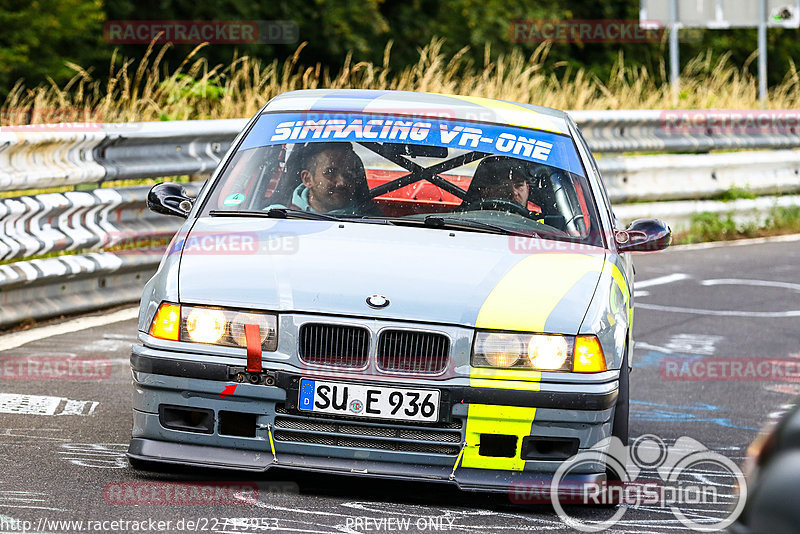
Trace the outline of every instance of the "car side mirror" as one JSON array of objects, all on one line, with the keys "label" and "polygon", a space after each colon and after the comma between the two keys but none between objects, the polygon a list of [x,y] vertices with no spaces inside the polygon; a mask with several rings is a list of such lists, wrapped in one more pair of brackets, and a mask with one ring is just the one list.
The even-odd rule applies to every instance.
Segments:
[{"label": "car side mirror", "polygon": [[147,197],[147,205],[149,209],[157,213],[182,217],[186,219],[193,206],[193,199],[189,197],[184,187],[179,184],[168,182],[164,182],[159,184],[154,185],[150,190]]},{"label": "car side mirror", "polygon": [[670,227],[665,223],[658,219],[637,219],[625,230],[615,231],[615,240],[618,246],[618,252],[653,252],[665,249],[670,245],[672,236]]}]

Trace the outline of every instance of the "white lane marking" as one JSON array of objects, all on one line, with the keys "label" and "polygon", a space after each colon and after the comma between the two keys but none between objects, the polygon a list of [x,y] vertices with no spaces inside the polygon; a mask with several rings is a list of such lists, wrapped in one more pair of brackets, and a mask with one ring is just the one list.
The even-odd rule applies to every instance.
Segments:
[{"label": "white lane marking", "polygon": [[7,350],[21,346],[31,342],[54,336],[65,334],[118,322],[138,318],[138,306],[117,311],[110,314],[78,318],[54,325],[39,327],[24,331],[3,335],[0,339],[0,351]]},{"label": "white lane marking", "polygon": [[636,303],[637,308],[649,309],[659,311],[716,316],[749,317],[768,318],[777,318],[800,317],[800,310],[791,310],[779,312],[738,311],[722,310],[713,310],[660,305],[643,303]]},{"label": "white lane marking", "polygon": [[699,282],[704,286],[727,285],[746,285],[764,287],[774,287],[794,290],[800,292],[800,284],[784,282],[746,279],[711,279]]},{"label": "white lane marking", "polygon": [[678,334],[671,337],[666,346],[673,353],[679,352],[691,354],[713,355],[715,351],[715,343],[723,338],[722,336],[698,334]]},{"label": "white lane marking", "polygon": [[61,411],[56,415],[92,415],[94,411],[99,403],[95,401],[78,401],[69,399],[65,399],[66,401],[65,405]]},{"label": "white lane marking", "polygon": [[654,345],[644,342],[639,341],[635,341],[635,346],[634,344],[635,349],[641,349],[652,350],[664,353],[671,354],[672,352],[671,350],[661,346]]},{"label": "white lane marking", "polygon": [[8,437],[15,438],[24,438],[21,440],[7,440],[13,443],[17,443],[24,440],[33,440],[39,442],[43,440],[47,440],[64,442],[69,441],[69,438],[55,437],[50,437],[41,435],[42,432],[60,434],[62,429],[55,428],[51,429],[43,428],[30,429],[26,428],[19,429],[15,428],[10,428],[0,432],[0,438]]},{"label": "white lane marking", "polygon": [[[33,509],[55,511],[68,511],[65,509],[55,508],[51,507],[30,505],[15,505],[3,504],[2,506],[5,508],[16,508]],[[5,534],[14,534],[13,533],[2,533]],[[1,518],[5,516],[0,516]]]},{"label": "white lane marking", "polygon": [[62,444],[58,453],[61,459],[69,462],[74,465],[100,469],[122,469],[128,467],[128,462],[125,454],[129,444],[122,444],[112,443],[106,444],[76,443],[69,443],[67,444]]},{"label": "white lane marking", "polygon": [[779,384],[775,385],[769,385],[765,386],[765,389],[772,392],[794,396],[800,395],[800,384]]},{"label": "white lane marking", "polygon": [[634,292],[634,296],[635,298],[640,297],[649,296],[650,293],[647,291],[643,291],[635,290]]},{"label": "white lane marking", "polygon": [[[800,310],[792,310],[773,312],[726,310],[710,310],[706,309],[661,305],[646,303],[637,303],[637,307],[647,309],[670,312],[718,316],[772,318],[800,317]],[[710,279],[700,281],[700,285],[705,286],[730,285],[747,285],[761,287],[774,287],[784,289],[789,289],[800,292],[800,284],[785,282],[747,279]],[[641,284],[646,284],[654,282],[665,283],[660,281],[676,275],[669,275],[646,281]]]},{"label": "white lane marking", "polygon": [[78,401],[60,397],[14,394],[0,394],[0,413],[34,415],[73,415],[88,416],[93,414],[100,402],[92,401]]},{"label": "white lane marking", "polygon": [[639,282],[635,282],[636,289],[638,289],[667,284],[683,280],[690,278],[690,276],[686,274],[682,273],[675,273],[663,276]]},{"label": "white lane marking", "polygon": [[125,341],[131,340],[135,341],[138,337],[134,334],[124,334],[107,333],[103,334],[103,339],[108,339],[127,340]]}]

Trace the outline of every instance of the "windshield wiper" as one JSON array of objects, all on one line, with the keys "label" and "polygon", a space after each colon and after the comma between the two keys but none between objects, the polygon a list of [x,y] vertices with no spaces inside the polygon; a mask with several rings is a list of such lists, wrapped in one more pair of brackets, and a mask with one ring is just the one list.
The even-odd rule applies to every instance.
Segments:
[{"label": "windshield wiper", "polygon": [[339,218],[344,221],[349,222],[372,224],[393,225],[395,224],[391,218],[387,218],[378,216],[347,215],[346,215],[344,215]]},{"label": "windshield wiper", "polygon": [[409,219],[394,217],[350,216],[337,217],[333,215],[287,208],[271,208],[265,211],[241,211],[213,210],[209,211],[209,216],[237,216],[271,218],[290,219],[323,220],[345,222],[354,222],[395,225],[406,225],[423,226],[431,228],[459,229],[464,230],[477,230],[497,234],[521,236],[539,238],[538,233],[532,232],[515,230],[477,220],[429,215],[422,219]]},{"label": "windshield wiper", "polygon": [[428,215],[424,219],[416,218],[392,217],[362,217],[361,221],[380,222],[384,224],[415,226],[422,226],[430,228],[458,229],[461,230],[482,231],[497,234],[521,236],[539,238],[537,233],[526,231],[519,231],[492,224],[471,219],[467,219],[448,217],[444,217],[437,215]]},{"label": "windshield wiper", "polygon": [[340,221],[341,219],[332,215],[314,212],[288,208],[271,208],[265,211],[243,211],[211,210],[209,216],[236,216],[291,219],[324,220],[335,221]]},{"label": "windshield wiper", "polygon": [[516,235],[528,237],[540,237],[534,232],[524,232],[519,230],[515,230],[494,224],[484,222],[473,219],[464,219],[453,217],[443,217],[439,215],[429,215],[423,219],[423,224],[429,228],[446,228],[460,230],[482,230],[493,234]]},{"label": "windshield wiper", "polygon": [[539,236],[534,232],[513,230],[505,227],[472,219],[445,217],[434,215],[430,215],[424,218],[424,226],[435,228],[466,229],[476,230],[477,229],[492,233],[510,235],[530,237],[538,238]]}]

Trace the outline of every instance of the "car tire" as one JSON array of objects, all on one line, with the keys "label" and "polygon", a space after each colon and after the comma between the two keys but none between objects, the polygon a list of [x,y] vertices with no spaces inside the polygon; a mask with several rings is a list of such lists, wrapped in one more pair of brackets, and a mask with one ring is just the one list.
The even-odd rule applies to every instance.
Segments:
[{"label": "car tire", "polygon": [[[629,438],[629,398],[630,388],[629,379],[630,369],[628,365],[628,352],[626,348],[620,369],[618,398],[614,410],[611,435],[618,438],[624,446],[628,446]],[[607,481],[617,481],[621,480],[621,476],[610,470],[606,470]]]},{"label": "car tire", "polygon": [[628,446],[629,436],[629,395],[630,389],[629,378],[630,370],[628,363],[627,348],[620,368],[619,387],[619,391],[617,400],[614,411],[614,416],[612,430],[612,435],[620,439],[624,446]]}]

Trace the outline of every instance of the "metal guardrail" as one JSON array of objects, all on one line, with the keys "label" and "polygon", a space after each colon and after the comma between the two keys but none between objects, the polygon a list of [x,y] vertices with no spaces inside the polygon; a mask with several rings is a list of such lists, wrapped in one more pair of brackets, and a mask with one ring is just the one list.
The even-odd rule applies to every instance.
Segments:
[{"label": "metal guardrail", "polygon": [[616,111],[569,111],[570,115],[579,126],[593,152],[603,153],[640,152],[707,152],[713,150],[775,149],[800,147],[800,114],[796,110],[620,110]]},{"label": "metal guardrail", "polygon": [[145,178],[168,176],[211,174],[229,148],[232,141],[248,122],[245,118],[202,121],[182,121],[155,123],[128,123],[124,131],[105,125],[106,138],[93,149],[95,160],[106,169],[106,180]]},{"label": "metal guardrail", "polygon": [[209,174],[213,171],[237,134],[244,128],[247,119],[229,119],[225,120],[126,123],[120,124],[71,124],[61,128],[51,124],[50,129],[64,131],[40,131],[46,127],[0,128],[0,191],[35,189],[101,182],[111,180]]},{"label": "metal guardrail", "polygon": [[[146,186],[21,196],[0,201],[0,329],[30,318],[43,318],[138,301],[142,286],[158,265],[163,249],[151,247],[141,252],[125,249],[139,239],[162,242],[176,231],[181,221],[151,212],[145,207]],[[791,130],[778,134],[766,132],[736,136],[703,132],[672,131],[663,127],[663,112],[656,111],[570,112],[584,133],[592,151],[601,155],[598,162],[618,217],[624,221],[646,216],[662,217],[679,230],[687,226],[693,214],[705,211],[720,213],[735,212],[738,218],[762,219],[774,206],[798,205],[800,196],[763,197],[727,203],[709,200],[736,186],[758,194],[800,193],[800,151],[786,149],[800,146],[800,135]],[[0,128],[0,191],[94,184],[112,180],[188,175],[202,177],[211,174],[247,120],[231,120],[72,125],[60,131]],[[623,152],[702,152],[698,154],[618,155]],[[765,149],[773,150],[706,154],[708,150]],[[187,185],[196,192],[199,184]]]},{"label": "metal guardrail", "polygon": [[612,203],[690,199],[711,199],[737,188],[756,195],[800,193],[800,150],[773,150],[701,154],[676,154],[622,157],[600,157],[597,162],[607,188]]}]

